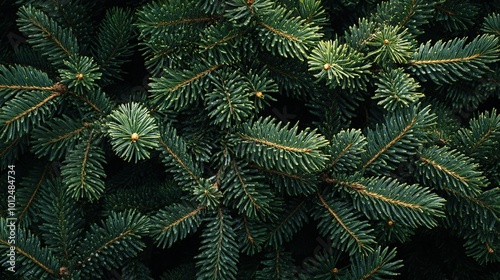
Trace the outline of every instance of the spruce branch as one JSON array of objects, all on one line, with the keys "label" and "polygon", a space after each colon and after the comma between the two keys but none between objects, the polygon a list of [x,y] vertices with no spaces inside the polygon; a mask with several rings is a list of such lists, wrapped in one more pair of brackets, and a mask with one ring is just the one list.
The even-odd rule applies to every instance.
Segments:
[{"label": "spruce branch", "polygon": [[48,91],[52,92],[55,91],[55,86],[53,81],[49,78],[47,74],[30,66],[13,65],[8,67],[0,65],[0,106],[2,106],[6,101],[19,94],[26,91]]},{"label": "spruce branch", "polygon": [[[19,228],[15,229],[16,244],[10,244],[8,241],[8,236],[10,236],[8,225],[9,224],[3,216],[0,220],[0,247],[4,250],[10,250],[10,247],[14,247],[16,254],[16,261],[24,265],[16,266],[16,274],[20,276],[26,275],[28,274],[34,277],[40,278],[46,275],[54,275],[59,270],[60,264],[56,257],[54,257],[50,249],[41,246],[41,242],[39,238],[28,230]],[[9,256],[2,254],[1,260],[4,265],[8,265]]]},{"label": "spruce branch", "polygon": [[425,139],[426,130],[434,125],[435,115],[430,112],[430,106],[420,109],[420,105],[412,106],[391,113],[387,115],[385,123],[377,126],[374,130],[368,130],[366,137],[368,142],[367,149],[367,153],[363,154],[362,160],[364,169],[391,170],[391,163],[399,163],[403,157],[415,154],[417,149]]},{"label": "spruce branch", "polygon": [[295,233],[296,234],[309,220],[309,215],[307,215],[307,204],[305,200],[295,200],[285,205],[284,211],[282,211],[280,216],[272,220],[272,224],[268,225],[269,232],[264,243],[274,249],[278,249],[286,242],[290,241]]},{"label": "spruce branch", "polygon": [[361,214],[355,210],[352,206],[346,203],[324,195],[318,192],[317,195],[318,200],[312,214],[313,218],[318,221],[317,227],[321,235],[330,238],[336,248],[343,251],[347,251],[351,255],[359,253],[363,254],[374,251],[372,247],[376,241],[372,235],[372,231],[368,222],[362,219]]},{"label": "spruce branch", "polygon": [[58,105],[61,101],[60,97],[62,92],[54,91],[25,91],[6,102],[5,105],[0,108],[0,117],[1,137],[6,139],[11,140],[26,134],[32,130],[36,126],[40,124],[43,120],[50,119],[54,114]]},{"label": "spruce branch", "polygon": [[474,163],[472,159],[455,150],[445,147],[432,146],[419,152],[419,160],[416,167],[416,175],[424,184],[433,186],[438,189],[446,188],[455,190],[466,195],[478,195],[487,184],[487,180],[479,170],[479,165]]},{"label": "spruce branch", "polygon": [[134,160],[136,162],[150,157],[150,150],[154,149],[159,146],[158,142],[160,135],[154,118],[149,115],[149,110],[139,103],[130,103],[121,105],[109,115],[109,120],[106,125],[108,129],[108,134],[111,139],[111,144],[116,154],[128,161]]},{"label": "spruce branch", "polygon": [[294,261],[291,253],[281,249],[270,253],[266,254],[265,259],[263,259],[261,263],[262,269],[257,271],[255,277],[256,280],[276,279],[276,280],[295,279],[297,271],[294,265]]},{"label": "spruce branch", "polygon": [[483,31],[483,32],[498,36],[499,34],[500,36],[500,14],[494,13],[493,13],[485,17],[481,30]]},{"label": "spruce branch", "polygon": [[135,257],[146,246],[141,237],[148,233],[149,229],[149,218],[142,215],[132,210],[121,212],[112,212],[110,216],[102,222],[102,226],[93,223],[77,250],[78,257],[74,264],[73,269],[78,269],[87,277],[96,277],[102,275],[104,269],[119,268],[124,262],[124,256],[127,258]]},{"label": "spruce branch", "polygon": [[91,124],[86,122],[82,123],[66,115],[62,115],[61,117],[55,118],[34,129],[31,135],[32,147],[33,152],[40,157],[48,156],[50,160],[58,159],[64,156],[69,151],[73,149],[77,143],[79,137]]},{"label": "spruce branch", "polygon": [[73,150],[68,153],[64,161],[61,170],[61,174],[63,178],[63,182],[74,199],[86,198],[90,200],[98,200],[105,190],[104,179],[106,176],[103,165],[105,162],[104,150],[99,146],[101,139],[96,136],[97,132],[92,130],[84,133],[81,141],[77,144]]},{"label": "spruce branch", "polygon": [[376,22],[382,24],[387,24],[408,29],[411,34],[418,35],[424,33],[421,26],[429,23],[432,18],[435,11],[435,5],[443,1],[444,0],[390,0],[388,1],[384,1],[378,4],[376,8],[376,12],[372,15],[371,19]]},{"label": "spruce branch", "polygon": [[[381,177],[379,178],[374,177],[367,179],[362,178],[358,181],[350,182],[328,179],[326,181],[345,187],[346,191],[352,195],[354,207],[371,219],[378,220],[389,220],[409,226],[416,227],[423,225],[430,228],[437,226],[437,222],[436,218],[443,217],[444,213],[443,209],[445,200],[433,193],[427,188],[416,185],[408,185],[404,183],[400,183],[393,179]],[[372,209],[380,209],[376,213]]]},{"label": "spruce branch", "polygon": [[429,42],[422,44],[414,54],[413,58],[409,61],[408,65],[411,71],[417,75],[417,77],[424,81],[430,80],[438,84],[448,83],[452,83],[461,79],[470,80],[479,78],[491,69],[486,64],[498,61],[498,55],[499,51],[498,44],[498,38],[492,35],[484,35],[476,36],[470,43],[466,44],[466,38],[458,39],[454,39],[446,42],[438,41],[433,45]]},{"label": "spruce branch", "polygon": [[397,253],[395,249],[391,250],[387,247],[383,249],[379,246],[375,250],[367,255],[355,255],[352,259],[349,275],[345,279],[383,279],[386,277],[392,278],[400,274],[396,271],[402,268],[403,264],[401,260],[395,260]]},{"label": "spruce branch", "polygon": [[365,151],[365,146],[367,145],[366,138],[361,132],[360,130],[351,129],[349,130],[343,130],[335,135],[334,136],[331,141],[330,154],[330,161],[327,165],[327,167],[337,173],[343,172],[347,172],[360,168],[361,156]]},{"label": "spruce branch", "polygon": [[63,66],[63,61],[73,55],[78,53],[79,49],[76,37],[72,33],[71,29],[61,27],[58,23],[53,20],[46,14],[40,10],[30,5],[26,5],[21,7],[18,13],[19,18],[18,21],[19,29],[30,38],[29,42],[33,45],[34,49],[41,52],[55,67],[59,67]]},{"label": "spruce branch", "polygon": [[[315,130],[311,131],[307,129],[298,133],[298,126],[296,125],[289,129],[288,124],[282,127],[281,123],[276,123],[270,118],[262,119],[262,118],[252,123],[250,122],[242,126],[239,136],[241,140],[238,144],[235,149],[237,155],[246,158],[262,167],[269,169],[275,169],[285,172],[293,173],[297,170],[305,171],[307,173],[315,172],[323,168],[328,157],[320,149],[329,143],[323,136],[317,134]],[[250,151],[259,151],[257,154]]]},{"label": "spruce branch", "polygon": [[334,88],[339,86],[343,89],[347,89],[352,91],[366,88],[368,70],[372,65],[366,61],[365,56],[348,45],[340,43],[338,39],[333,41],[320,41],[312,51],[308,59],[309,71],[317,73],[313,75],[320,81],[326,80],[326,84]]},{"label": "spruce branch", "polygon": [[189,204],[183,204],[175,203],[168,206],[165,209],[161,209],[158,213],[151,217],[151,227],[150,234],[155,240],[158,245],[164,248],[172,246],[174,242],[184,239],[189,234],[195,233],[200,224],[203,213],[204,207],[200,206],[195,207]]},{"label": "spruce branch", "polygon": [[382,72],[378,77],[378,82],[374,82],[378,87],[372,99],[381,99],[377,104],[383,106],[388,111],[394,111],[398,108],[405,107],[417,103],[420,98],[424,97],[423,93],[417,91],[421,86],[408,74],[404,73],[401,68],[391,70],[388,72]]},{"label": "spruce branch", "polygon": [[133,52],[132,46],[130,42],[134,36],[133,25],[134,18],[131,9],[124,9],[114,8],[107,11],[104,19],[101,23],[97,37],[96,44],[94,44],[92,51],[94,57],[102,73],[102,81],[106,84],[110,83],[114,80],[121,80],[120,74],[122,74],[121,66],[126,62]]},{"label": "spruce branch", "polygon": [[158,78],[151,78],[152,82],[150,84],[153,104],[162,110],[167,109],[179,110],[201,99],[202,95],[201,92],[205,91],[209,80],[206,76],[222,67],[222,65],[213,65],[209,66],[198,66],[191,70],[176,70],[164,69],[166,74]]},{"label": "spruce branch", "polygon": [[202,240],[200,250],[200,254],[196,256],[197,261],[196,265],[199,269],[197,275],[197,279],[235,279],[237,271],[238,255],[238,246],[236,242],[236,235],[234,231],[234,220],[219,207],[210,220],[202,235]]}]

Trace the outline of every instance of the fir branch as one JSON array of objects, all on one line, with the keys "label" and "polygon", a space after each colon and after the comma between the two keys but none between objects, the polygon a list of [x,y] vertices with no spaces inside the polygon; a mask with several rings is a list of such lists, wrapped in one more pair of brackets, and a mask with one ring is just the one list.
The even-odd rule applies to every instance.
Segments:
[{"label": "fir branch", "polygon": [[[479,170],[479,165],[473,163],[472,159],[462,154],[455,150],[452,150],[447,147],[442,147],[432,146],[420,152],[417,164],[416,172],[423,183],[431,185],[439,189],[443,187],[451,188],[468,195],[476,195],[480,193],[482,188],[487,185],[486,179]],[[448,184],[443,185],[443,181]]]},{"label": "fir branch", "polygon": [[417,116],[414,116],[407,125],[403,128],[401,132],[393,138],[379,150],[364,164],[363,168],[365,168],[365,169],[375,161],[376,161],[379,156],[388,151],[390,147],[391,147],[405,136],[409,130],[410,131],[412,129],[417,119]]},{"label": "fir branch", "polygon": [[49,156],[49,160],[53,160],[59,158],[66,154],[66,152],[73,149],[77,142],[77,137],[86,130],[92,124],[85,122],[82,124],[67,116],[65,114],[60,118],[56,118],[37,128],[35,128],[31,136],[32,144],[32,151],[39,156]]},{"label": "fir branch", "polygon": [[108,116],[109,120],[106,125],[108,128],[108,134],[111,139],[111,144],[115,153],[122,158],[128,161],[134,160],[134,162],[150,158],[150,151],[158,147],[158,141],[160,137],[156,121],[149,113],[149,109],[139,103],[132,102],[130,103],[121,105]]},{"label": "fir branch", "polygon": [[197,18],[182,18],[175,20],[167,21],[151,22],[150,24],[153,26],[161,27],[163,26],[167,26],[178,25],[186,23],[199,23],[210,22],[214,22],[219,18],[215,17],[199,17]]},{"label": "fir branch", "polygon": [[388,246],[382,250],[382,247],[377,247],[377,249],[367,255],[357,255],[353,258],[349,274],[347,279],[358,279],[362,280],[382,278],[383,276],[394,277],[400,273],[395,272],[403,266],[402,260],[394,260],[396,257],[396,249],[389,250]]},{"label": "fir branch", "polygon": [[163,125],[160,140],[160,147],[162,151],[164,164],[169,168],[170,172],[174,173],[174,179],[191,192],[193,190],[189,187],[195,185],[202,186],[203,182],[201,176],[200,169],[196,163],[188,152],[186,142],[184,139],[177,135],[177,130],[169,124]]},{"label": "fir branch", "polygon": [[187,167],[187,164],[183,162],[180,156],[173,152],[167,144],[167,143],[162,140],[164,139],[160,139],[160,142],[163,147],[172,157],[191,177],[194,180],[199,184],[200,184],[198,180],[198,176],[194,174],[194,173],[191,169]]},{"label": "fir branch", "polygon": [[69,196],[70,194],[62,183],[60,178],[53,180],[47,180],[41,190],[40,196],[37,203],[38,209],[41,209],[40,214],[42,223],[40,226],[45,243],[64,264],[69,264],[74,256],[77,244],[81,241],[79,237],[83,230],[84,221],[82,212],[77,206],[77,202]]},{"label": "fir branch", "polygon": [[265,168],[255,165],[250,166],[261,172],[267,173],[270,178],[272,183],[271,185],[276,186],[280,192],[284,192],[288,194],[293,196],[302,195],[308,195],[314,193],[317,189],[317,180],[314,173],[310,174],[285,172],[273,169],[269,169]]},{"label": "fir branch", "polygon": [[2,126],[2,137],[5,137],[10,140],[23,135],[31,131],[33,127],[39,124],[43,120],[49,119],[55,112],[57,103],[62,101],[58,97],[62,95],[62,92],[51,92],[27,91],[22,94],[20,94],[7,102],[4,106],[0,108],[0,123]]},{"label": "fir branch", "polygon": [[351,129],[349,130],[343,130],[335,135],[330,142],[331,144],[330,151],[331,161],[327,164],[328,168],[336,172],[349,171],[358,167],[359,167],[361,160],[361,156],[365,151],[366,141],[366,137],[362,135],[360,130]]},{"label": "fir branch", "polygon": [[384,124],[376,126],[375,130],[369,130],[367,134],[367,153],[363,154],[362,160],[364,169],[371,168],[388,170],[391,169],[390,162],[398,163],[402,156],[412,155],[425,139],[425,130],[434,124],[435,115],[430,113],[430,107],[428,106],[420,110],[418,105],[412,105],[406,108],[388,114]]},{"label": "fir branch", "polygon": [[[15,271],[20,275],[26,275],[27,272],[34,277],[41,279],[45,275],[55,275],[55,271],[59,269],[60,265],[58,260],[52,254],[51,250],[45,247],[42,247],[38,236],[32,234],[29,230],[25,229],[16,228],[14,233],[16,238],[15,243],[9,242],[10,231],[9,230],[8,223],[5,218],[0,218],[0,248],[5,249],[9,249],[13,246],[16,253],[16,261],[24,263],[22,264],[24,265],[15,267]],[[9,257],[5,254],[1,257],[2,263],[6,263]],[[13,222],[9,222],[10,225]]]},{"label": "fir branch", "polygon": [[201,253],[195,257],[199,260],[196,265],[199,269],[197,276],[200,279],[235,279],[237,271],[238,253],[238,247],[236,241],[236,236],[233,229],[234,222],[228,214],[224,213],[220,207],[212,218],[213,222],[209,223],[202,235],[202,244],[200,248]]},{"label": "fir branch", "polygon": [[[395,221],[408,226],[415,227],[422,225],[431,228],[437,225],[436,218],[444,216],[443,208],[445,200],[433,193],[427,188],[422,187],[418,185],[408,185],[404,183],[400,183],[393,179],[383,177],[378,178],[362,179],[358,182],[341,182],[340,184],[348,187],[347,191],[353,195],[353,199],[354,207],[362,212],[368,217],[372,219],[379,219]],[[331,183],[337,183],[337,180],[332,180]],[[380,209],[376,213],[372,209]]]},{"label": "fir branch", "polygon": [[[307,129],[297,133],[298,126],[296,125],[288,130],[288,124],[281,128],[281,123],[274,123],[271,118],[262,119],[262,118],[252,123],[248,123],[243,126],[239,135],[240,142],[236,148],[236,155],[243,157],[249,157],[250,160],[267,169],[276,169],[286,172],[293,173],[297,170],[301,170],[310,173],[323,168],[327,157],[320,149],[327,145],[328,141],[318,134]],[[250,152],[257,150],[260,152],[257,154]],[[271,155],[273,150],[276,154]]]},{"label": "fir branch", "polygon": [[58,92],[52,92],[49,96],[42,100],[37,104],[36,104],[27,110],[24,111],[10,119],[5,121],[5,125],[7,126],[21,118],[24,117],[34,111],[37,110],[56,97],[60,96],[60,93]]},{"label": "fir branch", "polygon": [[[18,221],[23,221],[23,219],[27,219],[26,216],[28,216],[29,210],[35,208],[32,204],[36,204],[35,199],[39,193],[40,190],[42,185],[46,179],[47,174],[49,170],[48,168],[45,168],[39,176],[34,182],[32,179],[33,177],[28,178],[29,182],[25,183],[29,187],[25,189],[30,189],[30,193],[28,198],[26,202],[24,204],[22,201],[22,196],[19,196],[19,201],[23,206],[18,216]],[[35,184],[30,184],[33,183]]]},{"label": "fir branch", "polygon": [[321,235],[331,239],[334,247],[347,252],[351,255],[359,253],[365,253],[373,251],[372,245],[376,242],[371,234],[373,230],[369,226],[368,222],[361,218],[361,213],[356,211],[351,205],[333,198],[331,194],[327,197],[319,192],[317,193],[318,202],[312,213],[313,218],[318,221],[317,227]]},{"label": "fir branch", "polygon": [[357,51],[348,45],[340,43],[340,40],[328,41],[320,41],[312,51],[309,57],[308,63],[310,72],[317,72],[314,75],[318,81],[326,80],[326,84],[333,88],[340,87],[351,91],[362,90],[366,88],[368,70],[372,65],[366,61],[365,55]]},{"label": "fir branch", "polygon": [[149,218],[143,216],[132,210],[118,213],[114,212],[103,222],[101,227],[96,224],[92,224],[84,239],[80,244],[78,251],[78,260],[75,264],[75,268],[81,270],[83,275],[95,277],[102,274],[104,267],[118,267],[122,265],[124,261],[123,256],[132,257],[136,255],[146,246],[140,237],[148,232],[148,228]]},{"label": "fir branch", "polygon": [[295,233],[308,221],[308,217],[306,214],[306,200],[296,201],[287,205],[286,211],[277,219],[274,222],[270,227],[271,230],[267,237],[265,241],[268,245],[271,245],[274,249],[278,249],[285,242],[290,241]]},{"label": "fir branch", "polygon": [[323,207],[328,211],[331,216],[333,216],[336,221],[355,241],[360,247],[364,247],[365,246],[358,236],[352,232],[332,209],[327,203],[318,191],[317,195]]},{"label": "fir branch", "polygon": [[493,14],[490,14],[485,18],[481,29],[483,32],[495,35],[500,35],[500,14],[496,13],[491,13]]},{"label": "fir branch", "polygon": [[421,28],[422,25],[428,24],[430,19],[432,19],[435,9],[435,5],[441,1],[411,0],[390,0],[379,3],[376,8],[376,13],[372,14],[371,20],[383,24],[388,24],[401,27],[406,28],[412,33],[416,35],[422,34],[424,32]]},{"label": "fir branch", "polygon": [[70,151],[63,162],[63,166],[61,169],[61,176],[62,174],[64,184],[68,187],[68,190],[73,198],[78,199],[83,197],[91,200],[98,199],[104,191],[104,183],[103,178],[107,177],[104,171],[103,163],[105,163],[104,152],[99,145],[100,139],[96,137],[97,131],[88,131],[81,137],[83,138],[81,142],[77,144],[74,150]]},{"label": "fir branch", "polygon": [[296,279],[296,273],[297,273],[293,258],[291,253],[281,249],[273,252],[268,253],[265,257],[261,262],[262,269],[257,271],[255,277],[256,280],[261,280],[276,279],[280,280],[291,279]]},{"label": "fir branch", "polygon": [[110,83],[115,79],[119,80],[121,79],[120,75],[122,71],[120,68],[127,60],[132,55],[133,51],[132,46],[129,42],[133,37],[133,20],[132,11],[128,9],[123,9],[113,8],[115,9],[108,10],[104,19],[101,24],[98,36],[93,51],[95,59],[103,75],[102,79],[104,83]]},{"label": "fir branch", "polygon": [[[471,239],[475,237],[484,240],[488,238],[492,235],[499,236],[498,226],[500,222],[500,206],[498,202],[500,198],[500,188],[496,187],[476,196],[468,195],[453,189],[444,189],[452,196],[448,196],[446,205],[447,211],[446,227],[456,232],[465,239]],[[471,227],[474,231],[470,232]]]},{"label": "fir branch", "polygon": [[152,83],[149,84],[151,91],[154,104],[162,109],[170,109],[179,110],[192,103],[200,99],[203,86],[206,81],[204,77],[222,67],[224,65],[212,65],[208,67],[201,66],[191,70],[186,70],[182,71],[176,70],[165,70],[167,74],[159,78],[152,78]]},{"label": "fir branch", "polygon": [[18,13],[19,18],[18,22],[21,31],[25,33],[30,38],[29,42],[33,45],[34,49],[42,52],[55,67],[59,67],[63,66],[63,60],[68,58],[73,55],[78,53],[79,50],[77,41],[70,29],[62,27],[43,12],[29,5],[21,7]]},{"label": "fir branch", "polygon": [[175,203],[157,212],[158,213],[151,217],[151,229],[150,234],[155,240],[158,245],[164,248],[167,247],[171,247],[176,241],[184,239],[187,235],[195,232],[201,222],[201,218],[200,217],[205,207],[201,206],[193,207],[193,205]]},{"label": "fir branch", "polygon": [[500,144],[500,114],[497,114],[497,109],[492,109],[491,112],[484,112],[469,121],[469,128],[463,128],[458,131],[453,140],[453,145],[461,150],[468,156],[483,159],[487,159],[489,155],[496,152],[494,148]]},{"label": "fir branch", "polygon": [[271,197],[275,195],[271,192],[271,188],[266,184],[262,182],[264,178],[254,169],[249,169],[246,163],[234,161],[234,158],[228,167],[228,169],[223,173],[221,182],[222,190],[224,194],[224,203],[237,209],[239,213],[243,214],[251,218],[256,218],[258,214],[261,216],[269,214],[273,211],[270,206],[271,202]]},{"label": "fir branch", "polygon": [[415,53],[413,58],[408,64],[413,72],[420,78],[425,81],[429,78],[436,83],[450,83],[462,79],[469,80],[478,78],[491,69],[486,64],[498,61],[499,55],[498,38],[492,35],[484,35],[475,37],[470,43],[466,44],[466,38],[451,40],[447,42],[438,41],[432,47],[430,41],[421,45]]}]

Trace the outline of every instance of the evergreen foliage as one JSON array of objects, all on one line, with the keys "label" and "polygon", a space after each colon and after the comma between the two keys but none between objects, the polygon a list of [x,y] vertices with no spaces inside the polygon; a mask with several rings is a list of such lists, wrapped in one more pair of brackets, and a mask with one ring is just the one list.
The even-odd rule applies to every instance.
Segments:
[{"label": "evergreen foliage", "polygon": [[[500,97],[500,5],[495,1],[415,0],[202,0],[83,1],[0,1],[0,170],[2,174],[0,216],[1,279],[464,279],[497,279],[500,273],[500,115],[495,105]],[[15,252],[15,268],[11,265],[9,252]]]}]

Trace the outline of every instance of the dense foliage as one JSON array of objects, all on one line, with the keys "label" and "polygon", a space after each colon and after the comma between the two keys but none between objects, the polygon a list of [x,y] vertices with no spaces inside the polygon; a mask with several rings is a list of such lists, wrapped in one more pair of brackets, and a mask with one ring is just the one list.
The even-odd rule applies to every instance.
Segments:
[{"label": "dense foliage", "polygon": [[500,114],[494,105],[500,97],[500,1],[417,0],[250,0],[62,1],[0,0],[0,167],[2,174],[0,237],[2,279],[434,279],[498,279],[500,275]]}]

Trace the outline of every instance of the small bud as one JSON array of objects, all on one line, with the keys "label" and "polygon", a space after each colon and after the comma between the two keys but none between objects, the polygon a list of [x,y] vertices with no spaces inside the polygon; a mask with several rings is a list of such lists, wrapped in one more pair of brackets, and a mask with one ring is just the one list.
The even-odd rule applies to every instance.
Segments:
[{"label": "small bud", "polygon": [[324,64],[323,68],[325,71],[330,69],[331,67],[332,66],[328,63]]},{"label": "small bud", "polygon": [[389,227],[392,227],[394,223],[392,220],[389,220],[387,224],[388,224]]},{"label": "small bud", "polygon": [[64,267],[60,267],[59,272],[59,276],[64,277],[69,275],[70,273],[68,268],[63,266]]},{"label": "small bud", "polygon": [[488,249],[488,253],[491,254],[495,253],[494,252],[494,249],[490,247]]},{"label": "small bud", "polygon": [[60,82],[57,82],[53,87],[56,92],[63,94],[67,92],[67,86]]},{"label": "small bud", "polygon": [[131,136],[131,140],[134,142],[136,142],[139,138],[139,137],[138,133],[133,133]]},{"label": "small bud", "polygon": [[339,268],[334,267],[331,271],[332,274],[337,274],[339,272],[338,269]]},{"label": "small bud", "polygon": [[247,0],[247,5],[251,5],[254,4],[254,0]]},{"label": "small bud", "polygon": [[383,43],[385,44],[383,45],[387,45],[391,42],[387,39],[384,39]]},{"label": "small bud", "polygon": [[256,94],[255,95],[259,98],[263,98],[263,93],[259,91],[254,93]]},{"label": "small bud", "polygon": [[84,77],[85,76],[81,73],[76,74],[75,76],[78,80],[82,80]]}]

